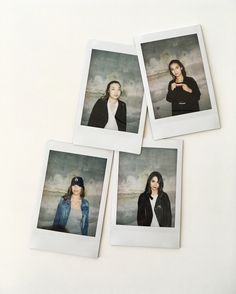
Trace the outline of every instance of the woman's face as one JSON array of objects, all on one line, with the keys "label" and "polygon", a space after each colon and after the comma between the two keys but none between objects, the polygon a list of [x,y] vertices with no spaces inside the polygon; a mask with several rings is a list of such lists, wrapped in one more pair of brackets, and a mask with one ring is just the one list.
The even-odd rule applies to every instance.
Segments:
[{"label": "woman's face", "polygon": [[151,180],[150,183],[150,187],[153,193],[154,192],[158,192],[159,184],[158,179],[155,175]]},{"label": "woman's face", "polygon": [[75,195],[80,195],[82,191],[82,187],[81,187],[77,185],[73,185],[72,188],[72,193]]},{"label": "woman's face", "polygon": [[109,88],[109,94],[110,98],[115,99],[119,99],[119,98],[121,94],[121,88],[119,84],[117,83],[112,83]]},{"label": "woman's face", "polygon": [[182,69],[184,68],[180,67],[180,65],[176,63],[172,63],[170,66],[170,70],[172,74],[176,77],[180,77],[178,76],[182,75]]}]

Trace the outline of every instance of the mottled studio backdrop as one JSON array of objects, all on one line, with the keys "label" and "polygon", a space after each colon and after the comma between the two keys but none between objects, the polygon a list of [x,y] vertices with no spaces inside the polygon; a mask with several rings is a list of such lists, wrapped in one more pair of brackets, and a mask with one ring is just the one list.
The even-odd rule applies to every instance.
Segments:
[{"label": "mottled studio backdrop", "polygon": [[166,96],[168,89],[168,83],[172,78],[169,72],[168,67],[169,62],[173,59],[177,59],[181,61],[185,67],[187,75],[193,77],[196,81],[200,89],[201,95],[199,103],[200,107],[200,110],[204,110],[211,109],[209,94],[205,75],[202,60],[197,34],[193,34],[185,36],[145,43],[142,44],[142,49],[148,82],[153,105],[155,119],[171,116],[171,103],[166,101]]},{"label": "mottled studio backdrop", "polygon": [[142,102],[144,93],[140,70],[137,56],[133,55],[93,49],[92,52],[90,65],[87,84],[83,111],[81,123],[83,125],[87,125],[91,111],[95,103],[105,92],[108,83],[113,80],[118,80],[121,84],[123,93],[120,99],[126,103],[127,109],[127,132],[138,133]]},{"label": "mottled studio backdrop", "polygon": [[38,228],[49,228],[52,226],[56,211],[57,206],[60,199],[66,192],[71,183],[71,179],[75,176],[81,176],[84,180],[85,192],[85,196],[90,205],[89,222],[89,236],[95,236],[100,204],[101,197],[106,165],[106,159],[69,153],[54,151],[50,151],[45,181],[39,215],[38,224]]},{"label": "mottled studio backdrop", "polygon": [[164,183],[164,190],[168,195],[171,203],[172,219],[172,228],[175,224],[175,214],[176,192],[176,180],[177,158],[177,149],[151,148],[142,148],[142,153],[138,155],[120,152],[119,167],[118,190],[117,213],[117,224],[124,225],[137,225],[137,210],[138,198],[141,193],[144,192],[148,177],[152,171],[158,171],[162,174]]}]

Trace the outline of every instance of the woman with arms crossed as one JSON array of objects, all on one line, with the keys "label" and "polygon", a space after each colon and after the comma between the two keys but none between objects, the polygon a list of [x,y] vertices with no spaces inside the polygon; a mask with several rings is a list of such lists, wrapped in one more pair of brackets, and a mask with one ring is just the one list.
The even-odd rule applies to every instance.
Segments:
[{"label": "woman with arms crossed", "polygon": [[93,108],[88,122],[88,126],[90,126],[102,128],[109,129],[113,130],[126,131],[126,104],[119,99],[122,93],[121,89],[121,85],[119,81],[112,81],[108,83],[106,90],[105,95],[98,99]]},{"label": "woman with arms crossed", "polygon": [[155,171],[149,175],[146,185],[145,191],[139,196],[138,203],[137,223],[140,226],[171,227],[171,219],[172,221],[170,201],[168,196],[163,190],[164,183],[163,182],[162,176],[159,172]]},{"label": "woman with arms crossed", "polygon": [[53,230],[70,233],[84,235],[88,235],[88,231],[89,203],[85,198],[85,191],[83,179],[80,177],[74,177],[71,181],[71,185],[70,185],[66,194],[62,196],[59,202],[53,224]]},{"label": "woman with arms crossed", "polygon": [[186,76],[186,72],[183,64],[178,60],[172,60],[169,64],[169,71],[173,79],[168,83],[168,91],[167,95],[166,100],[172,104],[172,116],[189,113],[195,112],[199,111],[199,102],[201,93],[200,92],[197,84],[195,80],[191,77]]}]

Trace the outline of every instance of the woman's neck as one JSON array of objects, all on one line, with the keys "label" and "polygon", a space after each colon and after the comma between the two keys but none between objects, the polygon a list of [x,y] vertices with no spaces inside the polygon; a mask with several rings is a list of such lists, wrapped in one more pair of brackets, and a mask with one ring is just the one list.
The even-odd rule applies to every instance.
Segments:
[{"label": "woman's neck", "polygon": [[180,76],[176,77],[175,81],[178,83],[179,83],[183,82],[184,78],[182,74]]},{"label": "woman's neck", "polygon": [[116,99],[109,97],[108,99],[109,103],[114,104],[116,104],[118,101],[118,99]]},{"label": "woman's neck", "polygon": [[80,208],[81,198],[79,194],[72,194],[71,198],[71,202],[72,208]]},{"label": "woman's neck", "polygon": [[158,195],[158,191],[156,189],[155,191],[151,191],[151,195],[153,196],[157,196]]}]

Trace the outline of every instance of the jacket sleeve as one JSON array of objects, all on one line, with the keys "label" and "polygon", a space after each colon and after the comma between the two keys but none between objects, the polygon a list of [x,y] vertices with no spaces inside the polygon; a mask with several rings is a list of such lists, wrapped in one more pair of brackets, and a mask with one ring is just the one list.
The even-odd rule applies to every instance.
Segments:
[{"label": "jacket sleeve", "polygon": [[115,116],[117,123],[119,131],[126,131],[127,127],[127,114],[126,103],[122,101],[119,101],[119,104],[117,112]]},{"label": "jacket sleeve", "polygon": [[139,226],[143,226],[145,222],[145,203],[142,193],[139,197],[138,202],[137,220],[138,227]]},{"label": "jacket sleeve", "polygon": [[175,97],[175,90],[177,89],[172,90],[171,87],[171,83],[172,85],[173,81],[170,81],[168,85],[168,90],[167,94],[166,99],[168,102],[172,102]]},{"label": "jacket sleeve", "polygon": [[192,99],[197,101],[200,100],[201,93],[198,86],[197,82],[192,78],[189,78],[189,83],[187,85],[192,89],[192,93],[189,93],[189,95],[190,95]]},{"label": "jacket sleeve", "polygon": [[163,217],[165,221],[164,222],[166,227],[171,227],[172,221],[171,207],[169,198],[167,194],[165,192],[165,204],[164,215]]},{"label": "jacket sleeve", "polygon": [[56,212],[53,223],[53,227],[55,227],[59,225],[60,224],[61,210],[61,204],[63,200],[62,198],[61,198],[58,204]]},{"label": "jacket sleeve", "polygon": [[125,102],[124,104],[124,131],[126,131],[127,127],[127,110]]},{"label": "jacket sleeve", "polygon": [[89,126],[97,126],[98,120],[98,119],[101,114],[99,110],[100,109],[101,101],[99,98],[94,105],[89,118],[88,125]]},{"label": "jacket sleeve", "polygon": [[88,231],[89,217],[89,203],[86,199],[86,201],[83,205],[82,211],[81,226],[81,231],[82,235],[88,235]]}]

